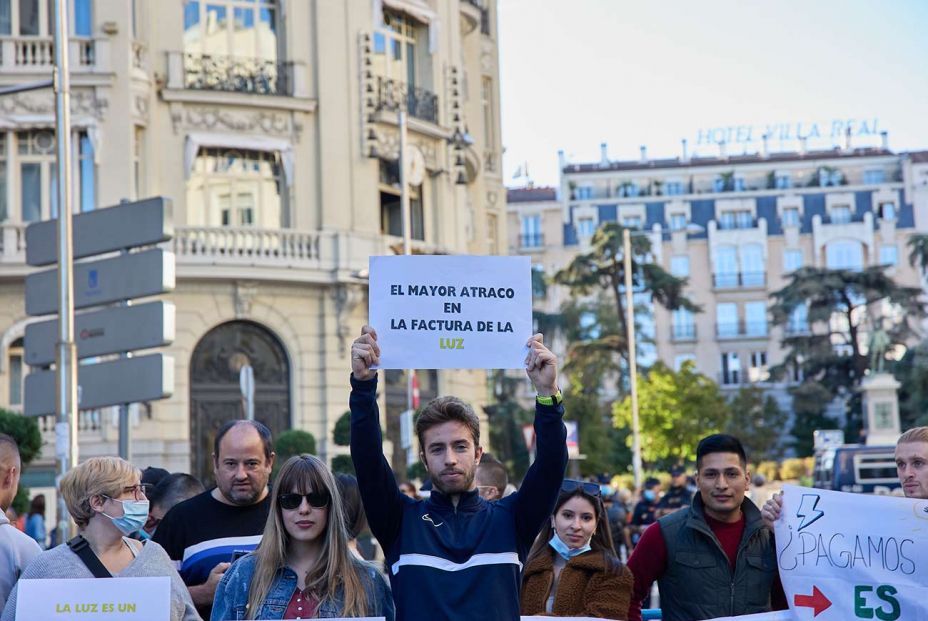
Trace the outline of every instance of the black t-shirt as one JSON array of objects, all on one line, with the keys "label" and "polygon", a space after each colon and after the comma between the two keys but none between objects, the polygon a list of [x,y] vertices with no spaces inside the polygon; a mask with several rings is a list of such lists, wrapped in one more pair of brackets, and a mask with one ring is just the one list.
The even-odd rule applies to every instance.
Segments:
[{"label": "black t-shirt", "polygon": [[173,507],[164,517],[157,529],[153,539],[162,546],[176,563],[179,573],[188,586],[200,585],[206,581],[210,572],[219,562],[231,562],[234,553],[254,550],[260,542],[268,517],[271,499],[269,494],[259,503],[248,506],[234,506],[223,503],[213,498],[211,489]]}]

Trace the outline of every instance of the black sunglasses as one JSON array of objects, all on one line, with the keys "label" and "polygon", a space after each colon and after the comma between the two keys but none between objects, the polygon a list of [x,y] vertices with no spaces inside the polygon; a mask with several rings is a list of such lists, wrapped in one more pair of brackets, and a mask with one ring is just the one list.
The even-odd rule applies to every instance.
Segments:
[{"label": "black sunglasses", "polygon": [[308,494],[290,493],[286,493],[278,495],[278,502],[283,509],[292,510],[298,509],[301,505],[304,497],[311,507],[319,509],[327,507],[330,501],[330,496],[328,492],[313,492]]},{"label": "black sunglasses", "polygon": [[561,486],[561,491],[567,493],[573,492],[579,489],[588,495],[597,498],[601,496],[601,489],[599,484],[569,479],[564,479]]}]

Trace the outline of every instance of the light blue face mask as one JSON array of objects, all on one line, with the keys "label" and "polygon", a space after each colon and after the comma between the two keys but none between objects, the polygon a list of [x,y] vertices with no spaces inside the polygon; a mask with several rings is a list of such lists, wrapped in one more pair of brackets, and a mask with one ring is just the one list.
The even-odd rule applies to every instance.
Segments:
[{"label": "light blue face mask", "polygon": [[590,542],[589,541],[583,546],[576,548],[569,548],[567,544],[560,539],[555,531],[548,543],[563,559],[567,560],[591,550]]},{"label": "light blue face mask", "polygon": [[108,517],[120,532],[127,536],[142,529],[148,518],[150,504],[148,500],[121,500],[110,498],[110,499],[123,505],[123,515],[116,517],[111,516],[103,512],[102,515]]}]

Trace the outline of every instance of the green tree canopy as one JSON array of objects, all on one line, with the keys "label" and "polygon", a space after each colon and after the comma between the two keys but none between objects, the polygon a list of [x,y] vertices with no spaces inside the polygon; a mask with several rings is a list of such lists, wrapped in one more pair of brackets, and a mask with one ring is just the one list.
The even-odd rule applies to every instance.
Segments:
[{"label": "green tree canopy", "polygon": [[350,440],[351,415],[350,411],[346,411],[337,420],[333,430],[333,440],[336,445],[343,446],[350,446]]},{"label": "green tree canopy", "polygon": [[782,432],[787,422],[787,415],[772,396],[765,396],[764,391],[755,386],[743,386],[729,402],[730,417],[727,422],[725,431],[741,440],[751,462],[778,460],[784,454],[780,444]]},{"label": "green tree canopy", "polygon": [[[512,482],[521,481],[529,465],[529,455],[522,431],[522,426],[533,422],[534,412],[521,407],[514,397],[518,390],[522,380],[507,376],[504,372],[496,370],[490,375],[490,382],[497,401],[483,407],[487,416],[489,431],[489,444],[495,457],[505,466]],[[416,474],[410,471],[409,478],[416,478]],[[427,478],[427,474],[422,474],[420,478]]]},{"label": "green tree canopy", "polygon": [[[677,463],[686,463],[694,460],[696,447],[700,439],[708,435],[719,432],[725,427],[729,414],[729,407],[718,386],[709,378],[695,371],[692,362],[685,362],[679,372],[675,372],[659,361],[650,370],[646,377],[640,377],[638,383],[640,428],[643,461],[652,466],[664,467]],[[613,405],[614,423],[618,428],[630,428],[632,419],[630,397]]]},{"label": "green tree canopy", "polygon": [[912,266],[921,270],[922,274],[928,274],[928,234],[914,234],[909,238],[908,245],[910,250],[909,261]]},{"label": "green tree canopy", "polygon": [[12,437],[17,442],[23,467],[30,463],[41,452],[42,439],[36,418],[24,416],[18,413],[0,409],[0,433],[4,433]]},{"label": "green tree canopy", "polygon": [[274,445],[276,456],[273,471],[274,476],[285,461],[291,457],[306,453],[316,455],[316,444],[314,436],[308,432],[296,429],[290,429],[279,434],[275,440]]},{"label": "green tree canopy", "polygon": [[832,394],[819,383],[811,380],[806,380],[797,386],[791,387],[789,391],[792,397],[793,423],[790,432],[792,438],[789,445],[799,457],[807,457],[814,454],[814,444],[813,431],[820,429],[837,429],[837,423],[834,419],[826,414],[826,407],[832,398]]}]

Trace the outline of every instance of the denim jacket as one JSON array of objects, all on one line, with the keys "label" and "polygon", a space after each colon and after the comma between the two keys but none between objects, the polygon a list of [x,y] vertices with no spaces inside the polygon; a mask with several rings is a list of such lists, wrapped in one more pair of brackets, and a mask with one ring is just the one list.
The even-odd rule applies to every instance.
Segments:
[{"label": "denim jacket", "polygon": [[[243,620],[246,616],[249,590],[256,565],[256,556],[252,552],[238,560],[226,571],[217,588],[210,617],[211,621]],[[385,617],[387,621],[394,621],[394,605],[390,589],[385,579],[373,565],[360,560],[353,559],[366,579],[365,587],[369,617]],[[297,586],[297,574],[288,567],[279,569],[266,598],[253,618],[260,619],[282,619],[288,604]],[[316,611],[316,618],[342,618],[343,600],[340,590],[334,599],[321,601]]]}]

